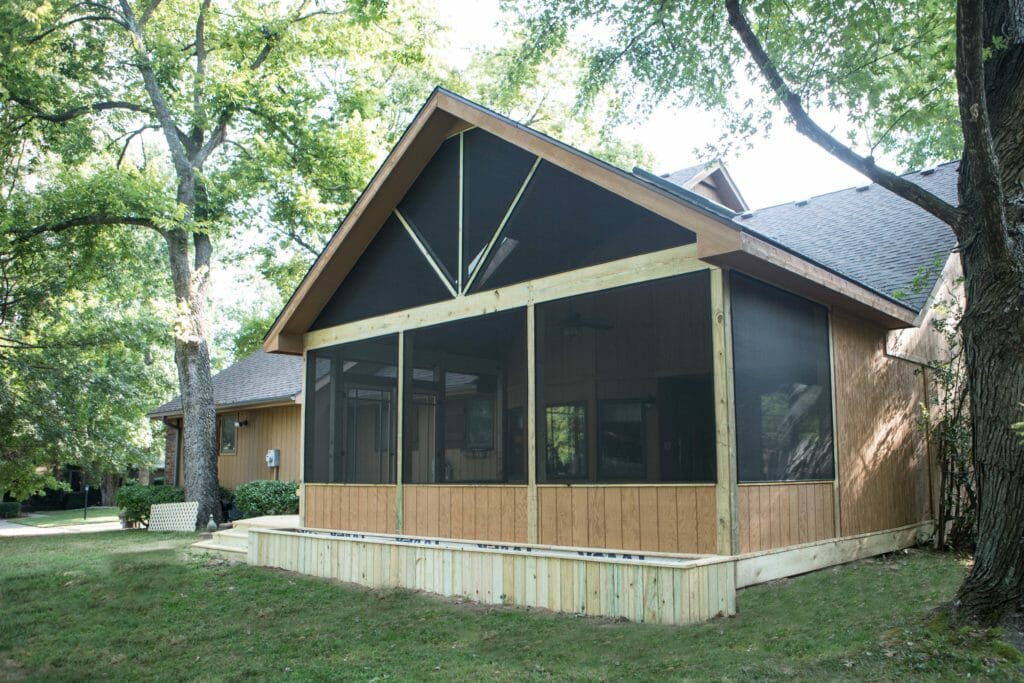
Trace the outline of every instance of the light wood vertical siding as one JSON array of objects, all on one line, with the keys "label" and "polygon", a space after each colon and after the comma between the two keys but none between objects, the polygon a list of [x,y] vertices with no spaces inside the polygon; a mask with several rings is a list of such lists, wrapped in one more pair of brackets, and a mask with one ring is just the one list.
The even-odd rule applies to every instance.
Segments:
[{"label": "light wood vertical siding", "polygon": [[829,482],[793,483],[739,485],[740,539],[740,552],[745,553],[773,549],[827,539],[835,536],[834,527],[833,484]]},{"label": "light wood vertical siding", "polygon": [[840,490],[840,519],[843,536],[899,527],[931,518],[927,445],[925,436],[916,423],[924,399],[924,376],[915,374],[916,364],[885,356],[885,331],[867,322],[838,313],[833,313],[833,328],[836,389],[837,437]]},{"label": "light wood vertical siding", "polygon": [[716,553],[716,502],[714,486],[666,486],[539,486],[539,540],[540,544],[681,553]]},{"label": "light wood vertical siding", "polygon": [[248,421],[247,425],[238,428],[236,434],[236,453],[218,456],[218,478],[221,485],[230,489],[253,480],[275,479],[275,470],[267,467],[265,461],[266,452],[273,447],[281,450],[281,466],[276,475],[277,479],[297,481],[300,475],[300,450],[301,408],[297,404],[265,408],[233,411],[225,415],[237,415],[239,420]]},{"label": "light wood vertical siding", "polygon": [[537,547],[529,553],[497,548],[429,546],[405,543],[392,539],[356,539],[304,533],[255,529],[250,531],[249,563],[375,587],[399,587],[464,598],[487,604],[506,604],[549,609],[566,613],[625,618],[633,621],[676,625],[701,622],[719,615],[735,614],[735,562],[729,558],[696,559],[687,563],[555,556]]},{"label": "light wood vertical siding", "polygon": [[304,488],[306,516],[302,524],[307,528],[358,531],[377,533],[394,533],[396,520],[395,509],[396,486],[390,485],[352,485],[306,484]]},{"label": "light wood vertical siding", "polygon": [[521,543],[527,543],[527,486],[417,485],[404,485],[404,534],[457,539],[482,540]]}]

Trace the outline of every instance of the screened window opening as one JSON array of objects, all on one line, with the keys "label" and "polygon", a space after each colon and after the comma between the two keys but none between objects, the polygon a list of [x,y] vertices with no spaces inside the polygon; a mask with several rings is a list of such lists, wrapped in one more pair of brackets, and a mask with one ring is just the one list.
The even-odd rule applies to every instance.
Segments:
[{"label": "screened window opening", "polygon": [[814,480],[834,479],[832,406],[830,376],[828,324],[827,310],[822,306],[735,273],[731,275],[732,321],[738,470],[739,480],[750,482]]},{"label": "screened window opening", "polygon": [[305,480],[314,483],[393,483],[395,479],[397,376],[397,335],[309,351],[307,370],[306,445]]},{"label": "screened window opening", "polygon": [[526,385],[525,310],[519,309],[406,332],[406,403],[404,432],[404,481],[411,483],[525,482],[525,425]]},{"label": "screened window opening", "polygon": [[538,482],[714,482],[716,478],[709,275],[705,271],[537,305]]},{"label": "screened window opening", "polygon": [[219,450],[220,454],[236,454],[236,449],[237,423],[238,417],[235,413],[228,415],[222,415],[220,418],[219,442],[220,446]]},{"label": "screened window opening", "polygon": [[587,459],[586,438],[587,432],[586,405],[582,403],[561,405],[550,405],[545,408],[546,432],[545,459],[545,469],[548,479],[584,479],[587,475]]}]

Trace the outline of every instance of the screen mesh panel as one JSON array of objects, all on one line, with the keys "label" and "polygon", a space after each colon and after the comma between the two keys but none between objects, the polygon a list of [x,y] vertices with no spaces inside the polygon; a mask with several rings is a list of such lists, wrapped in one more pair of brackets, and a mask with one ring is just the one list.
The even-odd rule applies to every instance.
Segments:
[{"label": "screen mesh panel", "polygon": [[473,291],[486,290],[600,263],[696,242],[695,234],[670,222],[567,171],[546,162],[541,162],[472,287]]},{"label": "screen mesh panel", "polygon": [[740,482],[834,479],[833,436],[827,309],[819,305],[734,272],[730,279],[731,295],[738,471]]},{"label": "screen mesh panel", "polygon": [[525,436],[526,380],[525,310],[518,309],[406,332],[406,376],[412,379],[406,389],[405,422],[403,433],[405,480],[414,483],[520,482],[525,480]]},{"label": "screen mesh panel", "polygon": [[307,356],[305,481],[319,483],[394,483],[396,454],[397,350],[397,335],[310,351]]},{"label": "screen mesh panel", "polygon": [[709,276],[706,271],[537,305],[537,354],[538,372],[538,477],[540,481],[654,482],[713,482],[716,477]]},{"label": "screen mesh panel", "polygon": [[397,208],[422,238],[447,272],[453,285],[457,276],[458,260],[459,164],[460,159],[459,136],[454,136],[443,143],[401,201]]},{"label": "screen mesh panel", "polygon": [[536,159],[533,155],[481,129],[473,129],[464,133],[464,144],[463,269],[464,275],[463,282],[467,281],[471,266],[476,264],[489,241],[500,224]]},{"label": "screen mesh panel", "polygon": [[450,298],[450,294],[396,217],[391,215],[311,326],[313,330],[355,321],[431,303]]}]

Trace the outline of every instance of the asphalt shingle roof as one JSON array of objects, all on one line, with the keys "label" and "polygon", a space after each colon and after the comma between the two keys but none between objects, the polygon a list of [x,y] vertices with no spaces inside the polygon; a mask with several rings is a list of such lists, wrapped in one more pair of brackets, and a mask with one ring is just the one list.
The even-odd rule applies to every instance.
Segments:
[{"label": "asphalt shingle roof", "polygon": [[[739,216],[735,220],[751,232],[765,237],[887,297],[897,299],[915,310],[921,310],[956,240],[950,227],[922,209],[875,184],[865,187],[850,188],[810,198],[806,203],[801,202],[782,204]],[[937,166],[933,171],[916,171],[903,176],[953,205],[957,204],[957,161]],[[939,268],[932,268],[923,279],[923,286],[915,290],[913,282],[924,269],[928,269],[940,259]]]},{"label": "asphalt shingle roof", "polygon": [[[273,354],[257,351],[252,354],[221,371],[212,377],[215,405],[219,408],[223,407],[291,400],[301,392],[302,376],[302,358],[298,356]],[[148,413],[152,417],[181,414],[182,408],[180,396],[176,396],[171,400]]]},{"label": "asphalt shingle roof", "polygon": [[689,182],[695,177],[705,171],[708,167],[708,163],[701,163],[678,170],[661,176],[667,181],[685,188]]}]

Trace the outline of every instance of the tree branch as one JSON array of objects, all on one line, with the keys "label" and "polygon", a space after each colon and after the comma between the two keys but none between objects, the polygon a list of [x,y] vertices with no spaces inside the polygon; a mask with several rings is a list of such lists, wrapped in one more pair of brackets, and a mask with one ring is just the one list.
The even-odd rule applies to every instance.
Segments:
[{"label": "tree branch", "polygon": [[[178,133],[179,129],[169,109],[147,55],[142,30],[135,18],[128,0],[119,0],[122,11],[126,18],[133,40],[137,61],[137,67],[142,77],[147,92],[154,107],[156,116],[164,133],[179,182],[189,186],[194,175],[190,161]],[[185,202],[190,209],[189,203]]]},{"label": "tree branch", "polygon": [[144,28],[149,19],[150,19],[160,4],[162,0],[151,0],[149,4],[143,12],[139,19],[139,24],[140,28]]},{"label": "tree branch", "polygon": [[146,130],[151,129],[157,129],[160,127],[156,125],[145,125],[133,131],[126,137],[115,167],[120,168],[126,154],[128,148],[132,140]]},{"label": "tree branch", "polygon": [[29,44],[33,44],[38,42],[55,32],[78,23],[89,21],[109,21],[127,29],[127,25],[119,19],[113,17],[100,15],[85,15],[57,24],[46,29],[37,34],[26,39],[25,42]]},{"label": "tree branch", "polygon": [[30,99],[10,95],[10,100],[30,110],[34,118],[56,123],[62,123],[87,114],[119,109],[152,115],[154,110],[135,103],[117,100],[97,102],[72,108],[62,112],[52,113],[45,112]]},{"label": "tree branch", "polygon": [[160,230],[152,219],[143,217],[119,215],[95,214],[66,219],[56,223],[40,225],[19,233],[13,238],[12,243],[23,242],[35,236],[46,233],[57,234],[76,227],[114,225],[128,225],[146,227]]},{"label": "tree branch", "polygon": [[771,89],[781,102],[792,119],[798,131],[837,158],[863,174],[882,187],[915,204],[952,227],[959,234],[959,225],[963,215],[960,209],[951,205],[914,183],[875,165],[873,158],[859,155],[824,130],[813,121],[803,106],[800,98],[786,83],[749,24],[737,0],[725,0],[730,23]]},{"label": "tree branch", "polygon": [[964,137],[964,161],[972,180],[973,194],[962,198],[969,204],[973,224],[979,228],[978,232],[994,260],[1003,260],[1010,251],[1006,229],[1005,198],[996,151],[991,135],[990,119],[985,89],[984,20],[984,6],[981,0],[960,0],[957,5],[957,43],[956,62],[957,84],[961,124]]}]

